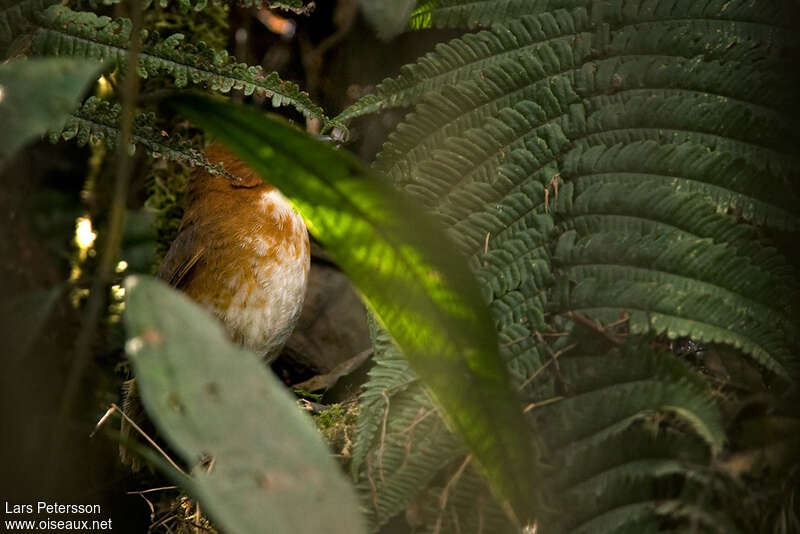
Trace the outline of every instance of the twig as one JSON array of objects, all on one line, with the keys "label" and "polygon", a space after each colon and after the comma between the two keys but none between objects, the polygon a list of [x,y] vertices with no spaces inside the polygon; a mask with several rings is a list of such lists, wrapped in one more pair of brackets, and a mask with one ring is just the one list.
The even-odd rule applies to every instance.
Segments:
[{"label": "twig", "polygon": [[162,487],[152,488],[144,490],[132,491],[125,492],[129,495],[144,494],[159,491],[164,491],[176,489],[179,489],[178,486],[164,486]]},{"label": "twig", "polygon": [[151,525],[155,518],[155,509],[152,503],[144,494],[144,492],[126,492],[129,494],[139,494],[140,497],[145,501],[148,506],[150,510],[150,519]]},{"label": "twig", "polygon": [[385,483],[383,468],[383,455],[385,447],[385,442],[390,404],[390,399],[384,390],[381,394],[385,400],[386,406],[383,418],[381,432],[381,439],[377,457],[378,461],[379,476],[382,483]]},{"label": "twig", "polygon": [[443,490],[442,496],[440,498],[440,510],[444,510],[446,506],[450,491],[453,486],[455,486],[471,461],[472,459],[472,455],[468,455],[462,463],[456,472],[448,481]]},{"label": "twig", "polygon": [[546,186],[544,192],[544,197],[545,213],[549,213],[549,190]]},{"label": "twig", "polygon": [[418,415],[407,428],[401,431],[402,434],[406,433],[413,432],[414,428],[431,414],[435,413],[435,409],[427,409],[421,408],[421,415]]},{"label": "twig", "polygon": [[133,119],[139,87],[137,69],[139,53],[142,45],[141,38],[142,16],[140,1],[130,0],[128,4],[131,26],[130,41],[127,57],[127,68],[123,82],[120,97],[122,105],[120,133],[117,158],[117,169],[105,243],[96,274],[93,281],[83,320],[83,324],[76,341],[73,360],[65,382],[50,455],[51,473],[55,473],[57,466],[55,462],[58,452],[65,442],[66,422],[72,412],[91,354],[91,346],[96,334],[98,323],[106,303],[106,288],[114,274],[124,226],[127,194],[133,169],[132,160],[128,150],[132,137]]},{"label": "twig", "polygon": [[147,532],[149,532],[162,525],[166,528],[170,528],[165,524],[172,520],[179,520],[178,516],[174,514],[168,515],[161,519],[156,523],[151,524]]},{"label": "twig", "polygon": [[630,315],[626,313],[625,312],[625,316],[618,320],[613,322],[606,325],[606,329],[608,328],[612,328],[618,326],[627,322],[630,320]]},{"label": "twig", "polygon": [[434,534],[438,534],[441,528],[442,516],[446,507],[450,491],[457,483],[471,461],[473,455],[467,455],[467,456],[453,476],[449,479],[442,492],[439,504],[439,515],[434,530]]},{"label": "twig", "polygon": [[200,524],[202,520],[201,509],[200,501],[196,501],[195,506],[195,530],[194,528],[196,534],[200,534],[202,528]]},{"label": "twig", "polygon": [[99,428],[107,419],[111,413],[115,411],[119,412],[122,417],[137,431],[177,470],[186,476],[186,472],[178,466],[162,448],[146,433],[137,425],[135,421],[131,418],[121,409],[117,405],[112,403],[111,407],[97,424],[92,434],[96,433]]},{"label": "twig", "polygon": [[549,360],[538,369],[519,386],[519,390],[523,389],[548,367],[552,364],[558,365],[557,362],[558,357],[564,353],[576,347],[578,344],[572,344],[557,352],[554,352],[550,346],[545,342],[541,333],[537,332],[534,334],[551,357]]},{"label": "twig", "polygon": [[[198,499],[195,508],[195,530],[196,534],[200,534],[200,529],[209,530],[199,524],[202,522],[201,505]],[[211,473],[215,465],[216,461],[216,456],[212,456],[210,460],[206,469],[206,474]]]},{"label": "twig", "polygon": [[608,340],[617,345],[621,345],[625,343],[620,337],[609,331],[601,325],[582,314],[577,312],[570,311],[566,314],[569,318],[582,324],[599,333]]},{"label": "twig", "polygon": [[[498,345],[502,348],[506,348],[526,340],[534,336],[528,335],[519,337],[505,343]],[[545,337],[564,337],[570,334],[567,332],[555,332],[553,333],[539,333],[540,336]]]},{"label": "twig", "polygon": [[96,433],[109,417],[113,414],[116,409],[115,405],[113,403],[106,412],[101,418],[96,425],[94,429],[90,434],[89,438],[94,437]]},{"label": "twig", "polygon": [[566,397],[561,396],[557,396],[537,403],[533,402],[528,405],[524,408],[523,413],[527,413],[535,408],[543,406],[557,402],[562,400]]},{"label": "twig", "polygon": [[404,447],[405,452],[402,465],[401,463],[400,469],[405,467],[412,450],[414,442],[414,430],[418,424],[419,424],[431,414],[435,413],[434,409],[425,410],[422,406],[419,412],[422,415],[418,415],[412,423],[405,429],[400,432],[402,434],[408,434]]},{"label": "twig", "polygon": [[379,507],[378,498],[377,487],[373,475],[372,462],[371,455],[367,454],[366,456],[367,470],[367,475],[370,485],[372,501],[373,505],[376,515],[379,515],[380,511]]},{"label": "twig", "polygon": [[369,348],[350,358],[339,364],[332,370],[328,373],[315,376],[307,380],[292,386],[292,389],[312,392],[333,387],[339,379],[351,373],[362,365],[373,353],[373,349]]}]

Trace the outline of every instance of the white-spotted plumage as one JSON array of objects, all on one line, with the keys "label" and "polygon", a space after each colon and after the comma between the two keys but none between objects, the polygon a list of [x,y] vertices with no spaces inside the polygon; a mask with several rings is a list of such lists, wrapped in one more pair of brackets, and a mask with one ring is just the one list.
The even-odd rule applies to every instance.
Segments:
[{"label": "white-spotted plumage", "polygon": [[237,168],[245,180],[234,184],[221,177],[202,172],[190,183],[189,200],[179,234],[162,264],[160,275],[178,287],[220,319],[232,339],[269,360],[276,357],[291,333],[302,309],[310,264],[310,254],[307,231],[302,218],[285,197],[242,164]]},{"label": "white-spotted plumage", "polygon": [[[227,306],[221,309],[214,306],[209,306],[213,313],[221,318],[232,338],[251,350],[270,359],[276,357],[290,335],[301,312],[306,290],[309,261],[307,246],[302,254],[297,254],[297,244],[284,242],[262,235],[242,236],[242,242],[253,259],[250,265],[241,266],[251,271],[254,279],[242,284],[240,280],[250,278],[247,273],[237,273],[233,278],[236,282],[233,295]],[[291,226],[290,233],[294,235],[306,233],[305,224],[285,197],[275,189],[262,193],[259,203],[263,213],[277,213],[281,225]]]}]

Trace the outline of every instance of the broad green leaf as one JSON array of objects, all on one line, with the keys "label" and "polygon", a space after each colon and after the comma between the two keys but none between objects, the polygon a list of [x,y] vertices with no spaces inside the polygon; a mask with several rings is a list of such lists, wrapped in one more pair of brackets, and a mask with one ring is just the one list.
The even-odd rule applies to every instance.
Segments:
[{"label": "broad green leaf", "polygon": [[66,119],[69,113],[77,107],[78,99],[88,86],[98,75],[103,66],[96,61],[56,58],[14,61],[0,66],[0,157],[0,169],[4,167],[13,154],[27,142],[53,128],[59,127]]},{"label": "broad green leaf", "polygon": [[353,156],[314,139],[286,123],[268,118],[254,109],[189,94],[172,100],[174,107],[221,140],[292,201],[304,217],[312,234],[325,244],[335,260],[361,290],[368,305],[400,347],[433,396],[451,427],[460,435],[484,471],[502,502],[510,503],[520,520],[531,517],[535,453],[522,416],[520,401],[509,384],[506,368],[500,358],[495,329],[477,284],[461,255],[438,227],[404,195],[366,171]]},{"label": "broad green leaf", "polygon": [[[343,534],[364,532],[354,491],[340,471],[311,420],[298,409],[292,396],[256,356],[230,343],[218,322],[185,296],[158,280],[142,276],[126,278],[127,296],[125,318],[128,338],[126,350],[134,366],[143,402],[154,423],[187,465],[193,467],[191,483],[185,486],[202,504],[208,514],[224,532],[231,534],[321,532]],[[213,459],[213,468],[208,472],[199,462]]]},{"label": "broad green leaf", "polygon": [[378,36],[382,39],[388,40],[391,39],[408,27],[409,18],[416,3],[416,0],[359,0],[359,6],[365,17],[375,29]]}]

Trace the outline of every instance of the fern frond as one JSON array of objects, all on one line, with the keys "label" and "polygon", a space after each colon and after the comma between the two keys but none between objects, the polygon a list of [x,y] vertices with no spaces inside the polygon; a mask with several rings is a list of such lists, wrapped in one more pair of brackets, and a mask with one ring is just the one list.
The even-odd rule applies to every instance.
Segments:
[{"label": "fern frond", "polygon": [[[153,33],[147,41],[139,56],[138,73],[143,77],[165,74],[172,76],[177,87],[184,87],[190,84],[200,84],[212,91],[227,93],[232,89],[241,90],[247,95],[255,93],[271,98],[272,106],[291,105],[307,117],[317,118],[327,125],[328,120],[321,108],[313,103],[308,95],[292,82],[281,80],[276,72],[266,73],[260,67],[237,63],[224,50],[216,51],[207,47],[204,43],[185,44],[183,34],[174,34],[164,39]],[[52,6],[39,17],[39,28],[34,35],[33,45],[36,53],[44,55],[64,55],[102,60],[110,59],[123,66],[127,58],[126,50],[132,28],[127,18],[114,20],[87,12],[74,12],[63,6]]]},{"label": "fern frond", "polygon": [[[388,139],[373,167],[436,215],[470,261],[499,332],[504,358],[527,399],[534,433],[544,444],[542,499],[553,508],[542,510],[538,527],[543,532],[683,532],[690,526],[700,532],[746,532],[729,510],[709,510],[707,494],[717,495],[726,476],[709,463],[727,444],[717,399],[698,376],[670,355],[652,356],[652,347],[631,344],[639,334],[671,338],[688,337],[744,354],[763,368],[790,380],[798,375],[797,268],[785,247],[800,230],[796,178],[800,172],[796,83],[789,64],[800,49],[790,23],[800,7],[788,2],[737,0],[617,0],[589,1],[441,0],[420,3],[412,27],[490,28],[443,44],[339,116],[346,119],[392,107],[414,107]],[[474,511],[480,484],[445,512],[431,500],[427,509],[436,522],[422,528],[438,532],[478,532]],[[438,499],[459,460],[455,454],[438,479],[421,476],[416,483]],[[384,419],[390,429],[394,413],[381,411],[374,391],[375,405],[361,410],[375,437]],[[405,398],[401,417],[413,421],[414,399]],[[415,501],[410,492],[397,500],[395,514]],[[597,342],[601,322],[617,324]],[[627,341],[623,348],[606,355],[608,345]]]},{"label": "fern frond", "polygon": [[374,359],[375,365],[370,371],[370,380],[359,400],[360,406],[368,415],[359,418],[355,438],[355,446],[351,467],[362,497],[363,508],[367,511],[373,529],[377,529],[408,506],[418,495],[422,487],[419,482],[424,479],[426,484],[435,477],[436,473],[447,465],[453,455],[463,449],[446,428],[433,404],[390,338],[373,320],[370,325],[373,341],[380,351]]},{"label": "fern frond", "polygon": [[8,48],[16,37],[28,31],[34,22],[35,14],[41,12],[51,5],[57,3],[57,0],[0,0],[0,58],[7,58]]},{"label": "fern frond", "polygon": [[[556,2],[559,7],[573,7],[570,11],[559,9],[507,21],[488,30],[462,37],[441,45],[414,64],[405,67],[399,77],[385,80],[377,86],[375,95],[369,95],[343,112],[338,118],[344,120],[391,107],[408,106],[430,91],[440,91],[446,86],[467,78],[473,73],[505,60],[520,61],[522,56],[538,55],[543,68],[557,68],[553,73],[564,74],[586,61],[570,62],[571,49],[576,49],[586,41],[591,41],[591,54],[597,59],[635,54],[661,61],[702,56],[705,61],[713,61],[724,55],[727,61],[749,62],[749,58],[763,56],[764,52],[792,41],[792,30],[787,26],[779,26],[776,22],[791,16],[791,12],[777,2],[765,12],[737,2],[735,7],[716,0],[700,7],[683,0],[662,2],[658,9],[639,9],[627,7],[622,0],[612,0],[608,2]],[[620,85],[624,80],[620,72],[605,70],[608,76],[615,74],[614,83]],[[686,10],[695,11],[687,19],[676,18],[674,14]],[[771,63],[786,63],[777,56],[768,56]],[[604,70],[594,70],[602,75]]]},{"label": "fern frond", "polygon": [[[582,277],[574,289],[558,291],[569,295],[553,302],[552,309],[566,312],[575,311],[593,316],[597,314],[627,315],[631,333],[664,333],[671,339],[688,336],[692,336],[710,343],[719,343],[733,346],[752,356],[759,363],[771,371],[785,378],[791,377],[789,370],[796,367],[796,360],[789,346],[781,334],[753,318],[752,313],[717,295],[684,290],[677,285],[667,285],[664,281],[638,280],[621,267],[618,271],[611,269],[604,273],[579,273]],[[590,274],[595,274],[597,278],[589,278]]]},{"label": "fern frond", "polygon": [[[52,143],[61,140],[74,140],[79,146],[102,142],[112,149],[116,147],[120,135],[119,128],[121,109],[120,104],[113,104],[95,97],[89,97],[67,120],[60,130],[50,132],[49,137]],[[175,136],[171,138],[166,136],[166,132],[153,126],[155,118],[152,113],[140,113],[135,116],[132,138],[133,146],[143,146],[153,158],[163,158],[192,166],[201,166],[212,172],[231,177],[220,165],[213,164],[189,142]]]},{"label": "fern frond", "polygon": [[471,29],[477,27],[485,27],[497,22],[512,20],[527,15],[588,4],[587,0],[430,0],[422,0],[411,14],[409,25],[412,29],[441,28],[456,28]]},{"label": "fern frond", "polygon": [[[313,2],[304,2],[304,0],[285,0],[281,1],[267,0],[236,0],[234,4],[244,7],[258,8],[265,7],[287,10],[299,14],[306,14],[314,9]],[[191,11],[200,11],[206,8],[209,4],[216,5],[228,5],[229,3],[222,0],[181,0],[177,0],[180,9],[184,13]],[[163,8],[168,7],[170,3],[176,0],[144,0],[143,5],[145,7],[155,4]],[[110,5],[119,3],[122,0],[96,0],[101,4]]]},{"label": "fern frond", "polygon": [[[418,513],[421,531],[430,534],[445,532],[488,532],[500,534],[518,534],[519,528],[511,522],[489,493],[481,476],[471,464],[470,460],[457,456],[455,461],[445,470],[437,483],[431,485],[421,500],[412,504],[412,510]],[[463,471],[458,471],[463,465],[467,465]]]},{"label": "fern frond", "polygon": [[438,44],[436,49],[413,64],[403,68],[403,73],[396,78],[384,80],[376,89],[376,95],[368,95],[345,110],[337,119],[343,121],[391,107],[407,106],[426,94],[465,79],[486,68],[502,61],[517,62],[527,59],[538,64],[540,69],[546,65],[555,71],[559,64],[553,61],[568,61],[578,35],[590,28],[589,14],[584,8],[571,11],[562,10],[537,16],[526,17],[492,29],[452,40],[446,44]]},{"label": "fern frond", "polygon": [[[564,398],[558,402],[533,408],[533,424],[545,447],[543,457],[548,473],[542,483],[542,498],[553,511],[539,518],[545,532],[598,532],[613,531],[626,523],[637,524],[651,516],[660,499],[651,498],[648,505],[643,506],[658,480],[677,476],[693,478],[703,477],[710,458],[709,452],[720,451],[725,439],[721,416],[703,383],[671,356],[639,354],[642,348],[600,356],[564,358],[556,374],[550,374],[563,383]],[[638,512],[619,512],[629,506],[639,506]],[[681,431],[683,422],[694,430],[694,434]],[[610,529],[608,521],[618,524]],[[672,488],[673,498],[679,497]]]},{"label": "fern frond", "polygon": [[684,143],[677,145],[652,141],[634,141],[609,147],[598,145],[588,149],[576,148],[563,158],[563,175],[573,177],[578,191],[595,184],[615,182],[633,185],[648,181],[653,187],[669,186],[681,191],[698,193],[719,211],[736,213],[745,219],[787,230],[800,229],[797,206],[790,191],[786,192],[779,181],[781,177],[748,165],[734,153],[715,151],[696,143]]},{"label": "fern frond", "polygon": [[587,278],[606,279],[608,271],[619,270],[620,277],[632,281],[651,282],[670,287],[677,291],[703,295],[730,303],[732,307],[766,329],[774,331],[776,336],[785,331],[791,340],[795,336],[790,327],[797,321],[787,314],[798,295],[795,282],[779,283],[780,279],[752,264],[748,257],[740,256],[727,245],[715,245],[708,239],[693,238],[678,232],[651,233],[637,235],[633,232],[621,235],[618,230],[605,232],[597,228],[585,239],[575,243],[572,239],[575,234],[566,233],[561,236],[553,258],[560,265],[567,276],[576,280]]}]

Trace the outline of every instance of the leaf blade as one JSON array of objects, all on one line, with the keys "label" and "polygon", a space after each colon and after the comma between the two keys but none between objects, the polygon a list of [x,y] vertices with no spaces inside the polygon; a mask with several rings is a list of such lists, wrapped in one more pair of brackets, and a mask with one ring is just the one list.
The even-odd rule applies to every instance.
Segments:
[{"label": "leaf blade", "polygon": [[78,104],[78,99],[89,84],[100,72],[102,65],[95,61],[79,60],[59,58],[47,58],[12,62],[0,66],[0,117],[4,126],[0,131],[0,168],[6,165],[15,152],[33,138],[62,123]]},{"label": "leaf blade", "polygon": [[188,94],[171,101],[179,111],[213,133],[290,198],[307,221],[310,231],[327,246],[336,261],[358,286],[374,312],[401,347],[417,373],[423,378],[449,423],[463,438],[487,475],[496,493],[509,502],[520,519],[530,518],[535,451],[526,433],[519,400],[509,385],[508,374],[499,355],[493,324],[474,278],[454,246],[423,212],[385,183],[368,174],[355,158],[309,138],[291,126],[262,118],[246,108]]},{"label": "leaf blade", "polygon": [[292,397],[274,375],[252,354],[230,343],[219,324],[200,307],[159,280],[143,276],[126,278],[127,294],[125,320],[128,337],[126,350],[133,363],[144,405],[159,429],[188,464],[193,465],[205,458],[214,458],[213,470],[198,469],[187,488],[202,501],[205,510],[227,533],[260,532],[268,523],[270,532],[282,533],[322,531],[339,533],[364,532],[354,492],[341,474],[310,420],[298,410]]}]

